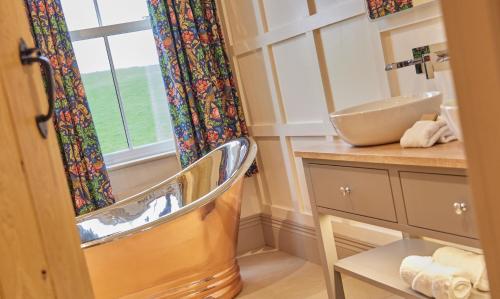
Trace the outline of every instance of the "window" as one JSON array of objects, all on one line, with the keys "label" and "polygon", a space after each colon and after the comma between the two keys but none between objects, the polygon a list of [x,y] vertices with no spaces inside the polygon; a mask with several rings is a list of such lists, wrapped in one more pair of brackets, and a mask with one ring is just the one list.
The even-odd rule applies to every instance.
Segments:
[{"label": "window", "polygon": [[88,100],[105,160],[109,165],[175,150],[167,101],[153,35],[151,30],[146,0],[62,0],[62,4]]}]

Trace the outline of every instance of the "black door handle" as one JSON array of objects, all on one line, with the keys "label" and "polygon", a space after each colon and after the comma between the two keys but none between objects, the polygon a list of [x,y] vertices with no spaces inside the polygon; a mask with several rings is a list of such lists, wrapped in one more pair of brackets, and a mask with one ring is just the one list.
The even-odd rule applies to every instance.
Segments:
[{"label": "black door handle", "polygon": [[43,138],[46,138],[48,133],[48,128],[47,123],[52,117],[54,108],[55,94],[55,89],[54,72],[49,59],[41,54],[41,51],[37,48],[28,48],[26,44],[22,38],[20,44],[20,57],[22,65],[29,65],[37,62],[40,63],[44,71],[43,72],[46,77],[46,89],[48,96],[48,110],[47,114],[41,114],[36,116],[35,118],[39,131]]}]

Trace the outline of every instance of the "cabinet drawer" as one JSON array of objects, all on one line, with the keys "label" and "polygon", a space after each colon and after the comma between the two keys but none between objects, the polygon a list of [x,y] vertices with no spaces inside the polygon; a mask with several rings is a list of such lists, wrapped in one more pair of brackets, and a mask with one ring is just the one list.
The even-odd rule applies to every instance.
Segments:
[{"label": "cabinet drawer", "polygon": [[392,191],[387,170],[337,166],[316,164],[309,164],[311,187],[317,205],[323,207],[389,221],[396,222],[397,220],[394,205]]},{"label": "cabinet drawer", "polygon": [[[460,176],[422,173],[404,172],[400,172],[400,176],[407,216],[409,225],[461,236],[473,238],[478,238],[477,232],[474,219],[474,212],[472,206],[466,176]],[[466,211],[461,211],[457,205],[461,204],[465,205]]]}]

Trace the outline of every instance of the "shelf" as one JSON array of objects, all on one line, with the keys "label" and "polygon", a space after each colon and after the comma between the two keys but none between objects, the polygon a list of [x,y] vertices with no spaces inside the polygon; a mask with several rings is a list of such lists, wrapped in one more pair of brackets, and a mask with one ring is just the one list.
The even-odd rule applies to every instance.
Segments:
[{"label": "shelf", "polygon": [[[445,246],[440,244],[420,239],[404,239],[353,256],[337,261],[334,267],[335,271],[345,274],[354,278],[358,279],[402,297],[409,298],[428,299],[428,297],[414,291],[399,277],[399,270],[401,262],[406,256],[412,255],[431,256],[436,249]],[[488,293],[474,292],[470,298],[475,299],[485,299],[490,298]]]}]

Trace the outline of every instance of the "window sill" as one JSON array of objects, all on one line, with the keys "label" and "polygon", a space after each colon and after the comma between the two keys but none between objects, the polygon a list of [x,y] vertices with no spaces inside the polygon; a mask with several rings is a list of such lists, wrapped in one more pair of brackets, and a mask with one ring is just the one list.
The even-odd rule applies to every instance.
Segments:
[{"label": "window sill", "polygon": [[110,173],[117,170],[134,166],[162,159],[173,156],[177,156],[175,151],[170,151],[168,152],[162,153],[145,157],[140,158],[127,161],[113,164],[107,165],[107,169]]}]

